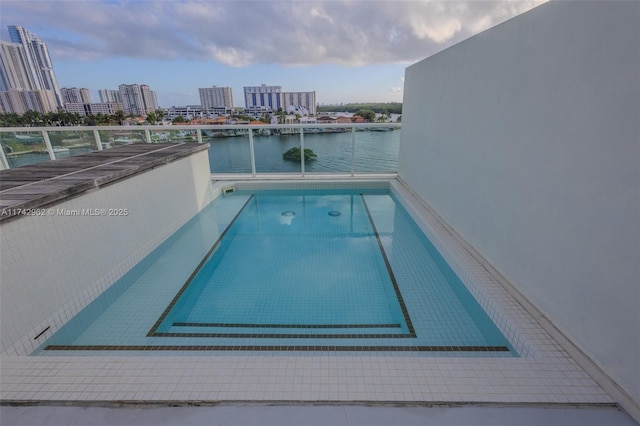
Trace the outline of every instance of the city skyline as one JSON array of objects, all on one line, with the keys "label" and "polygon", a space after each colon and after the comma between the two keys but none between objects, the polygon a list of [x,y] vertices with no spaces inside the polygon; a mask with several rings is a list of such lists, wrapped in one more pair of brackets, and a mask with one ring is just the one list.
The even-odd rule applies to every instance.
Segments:
[{"label": "city skyline", "polygon": [[[281,85],[294,92],[316,91],[319,104],[334,104],[354,102],[401,102],[405,67],[538,5],[546,0],[481,2],[475,1],[435,2],[405,1],[278,1],[274,2],[246,1],[229,2],[105,1],[20,1],[4,0],[0,17],[1,39],[9,41],[7,25],[19,25],[36,34],[47,43],[60,87],[81,87],[89,89],[93,98],[98,99],[98,90],[117,88],[120,84],[145,84],[156,90],[160,107],[200,104],[198,88],[218,86],[231,87],[234,93],[241,94],[244,86]],[[235,106],[244,106],[241,97],[235,96]]]}]

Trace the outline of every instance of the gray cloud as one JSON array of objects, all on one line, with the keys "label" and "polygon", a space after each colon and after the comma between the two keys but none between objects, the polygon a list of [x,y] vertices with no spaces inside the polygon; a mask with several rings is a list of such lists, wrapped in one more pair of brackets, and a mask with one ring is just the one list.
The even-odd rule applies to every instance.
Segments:
[{"label": "gray cloud", "polygon": [[62,35],[46,40],[57,59],[91,60],[110,57],[129,57],[163,60],[171,59],[212,60],[232,66],[245,66],[255,63],[275,63],[287,65],[305,65],[325,63],[348,65],[362,65],[376,63],[408,63],[420,59],[535,6],[545,0],[459,1],[403,1],[399,0],[311,1],[225,1],[209,2],[185,0],[181,1],[80,1],[52,0],[44,2],[3,0],[2,25],[22,25],[39,34],[38,28],[47,28]]}]

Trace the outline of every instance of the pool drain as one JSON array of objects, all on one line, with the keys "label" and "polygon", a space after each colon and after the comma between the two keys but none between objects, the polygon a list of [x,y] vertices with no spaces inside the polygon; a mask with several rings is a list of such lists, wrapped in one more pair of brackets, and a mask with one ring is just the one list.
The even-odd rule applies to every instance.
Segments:
[{"label": "pool drain", "polygon": [[281,214],[282,216],[287,217],[291,217],[296,215],[297,214],[293,211],[283,211]]},{"label": "pool drain", "polygon": [[328,214],[329,216],[336,217],[341,215],[341,212],[337,211],[330,211]]}]

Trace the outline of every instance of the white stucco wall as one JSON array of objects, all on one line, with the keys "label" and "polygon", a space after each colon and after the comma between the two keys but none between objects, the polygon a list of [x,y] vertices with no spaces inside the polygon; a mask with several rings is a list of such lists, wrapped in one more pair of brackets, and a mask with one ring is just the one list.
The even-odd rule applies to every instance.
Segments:
[{"label": "white stucco wall", "polygon": [[[61,326],[135,265],[207,204],[212,198],[208,155],[206,150],[52,206],[53,210],[110,209],[128,209],[125,216],[65,216],[62,212],[43,216],[26,216],[2,223],[0,230],[0,353],[14,355],[29,354]],[[37,339],[33,338],[47,326],[49,330]]]},{"label": "white stucco wall", "polygon": [[520,290],[542,312],[636,401],[640,400],[640,2],[550,2],[407,68],[399,172],[400,177]]}]

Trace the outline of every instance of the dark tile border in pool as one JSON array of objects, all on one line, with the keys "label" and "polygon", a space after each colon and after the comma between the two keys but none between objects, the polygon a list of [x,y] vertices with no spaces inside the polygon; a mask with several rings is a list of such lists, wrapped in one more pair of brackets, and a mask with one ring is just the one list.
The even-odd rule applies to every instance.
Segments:
[{"label": "dark tile border in pool", "polygon": [[180,337],[203,338],[265,338],[286,339],[284,338],[299,339],[311,338],[320,339],[364,339],[373,338],[377,339],[396,338],[416,338],[415,333],[409,333],[395,334],[391,333],[381,334],[366,334],[362,333],[354,334],[342,334],[320,333],[316,334],[310,333],[300,333],[296,334],[288,333],[206,333],[184,332],[155,332],[152,337]]},{"label": "dark tile border in pool", "polygon": [[95,351],[293,351],[342,352],[463,352],[510,352],[509,348],[505,346],[357,346],[353,345],[347,346],[294,346],[281,346],[233,345],[186,345],[182,346],[164,345],[90,345],[86,346],[78,345],[48,345],[44,350],[59,351],[72,351],[76,350]]},{"label": "dark tile border in pool", "polygon": [[[222,240],[228,231],[248,204],[254,197],[253,193],[243,205],[203,258],[197,267],[178,292],[148,333],[146,337],[223,338],[281,338],[303,339],[307,338],[324,339],[361,339],[374,338],[379,339],[390,338],[394,339],[401,338],[416,338],[417,336],[391,266],[381,241],[363,193],[359,193],[375,237],[404,319],[408,329],[408,333],[382,333],[366,334],[362,333],[352,334],[320,333],[316,334],[306,333],[291,334],[287,333],[205,333],[183,332],[157,332],[158,328],[193,280],[212,253]],[[298,324],[293,324],[288,326],[278,325],[271,328],[378,328],[380,324],[372,324],[367,326],[359,325],[338,325],[331,327],[324,325],[313,326]],[[268,328],[268,326],[260,324],[212,325],[183,325],[192,323],[177,323],[181,326],[204,327],[233,327],[258,328]]]},{"label": "dark tile border in pool", "polygon": [[[367,334],[362,333],[352,334],[308,333],[300,333],[296,334],[286,333],[220,333],[160,332],[156,332],[153,337],[205,337],[228,338],[341,338],[349,338],[353,339],[370,338],[416,338],[415,334],[406,333],[398,334],[389,333]],[[172,325],[178,327],[229,328],[266,328],[275,329],[279,328],[286,329],[368,329],[393,328],[402,328],[402,324],[243,324],[221,323],[187,323],[177,322]]]},{"label": "dark tile border in pool", "polygon": [[224,323],[204,323],[174,322],[172,326],[181,327],[192,327],[235,328],[289,328],[312,329],[336,329],[381,328],[401,328],[401,324],[258,324]]},{"label": "dark tile border in pool", "polygon": [[365,199],[365,195],[361,193],[360,195],[372,228],[386,267],[389,277],[391,281],[406,324],[410,335],[416,336],[414,328],[404,301],[391,266],[385,251],[378,232]]},{"label": "dark tile border in pool", "polygon": [[154,336],[157,329],[191,283],[194,278],[206,262],[215,249],[219,245],[223,238],[249,202],[253,199],[253,195],[250,195],[249,197],[214,243],[177,293],[147,334],[147,338]]}]

